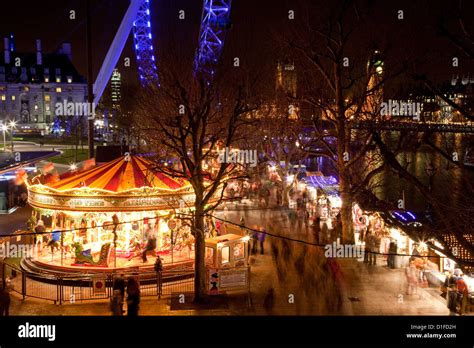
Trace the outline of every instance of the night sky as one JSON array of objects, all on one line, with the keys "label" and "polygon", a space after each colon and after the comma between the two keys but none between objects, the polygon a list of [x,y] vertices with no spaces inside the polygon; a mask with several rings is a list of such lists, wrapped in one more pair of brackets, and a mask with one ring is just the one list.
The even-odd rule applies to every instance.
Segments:
[{"label": "night sky", "polygon": [[[464,74],[474,71],[470,62],[461,58],[460,67],[455,71],[448,63],[456,50],[451,43],[437,35],[435,25],[438,18],[442,17],[450,23],[454,24],[457,1],[404,0],[400,1],[359,1],[361,9],[369,9],[370,17],[358,31],[353,42],[355,56],[361,55],[375,45],[388,52],[387,63],[404,59],[420,60],[424,69],[438,79],[449,79],[454,72]],[[306,17],[308,4],[314,5],[317,9],[306,19],[315,24],[326,22],[331,10],[323,1],[257,0],[234,0],[232,11],[233,28],[228,32],[222,64],[231,64],[233,57],[239,56],[245,64],[250,64],[272,69],[285,52],[280,45],[298,27],[301,16]],[[0,33],[2,37],[12,32],[15,36],[18,51],[34,51],[35,39],[42,38],[44,52],[55,50],[63,41],[71,41],[73,50],[73,61],[81,74],[86,75],[85,10],[85,0],[54,0],[36,1],[23,1],[2,1],[0,16]],[[154,35],[155,54],[159,61],[163,56],[177,54],[192,57],[197,46],[202,4],[200,0],[152,0],[152,28]],[[92,0],[93,22],[94,72],[97,72],[129,3],[129,0]],[[462,4],[466,22],[472,29],[474,8],[474,1],[466,2]],[[133,65],[130,69],[120,69],[126,79],[136,75]],[[122,56],[134,56],[130,38]],[[295,9],[296,19],[289,22],[287,15],[289,9]],[[186,14],[186,20],[178,20],[178,12],[182,8]],[[397,20],[398,9],[404,10],[404,21]],[[76,20],[69,20],[69,10],[76,10]],[[178,51],[170,49],[178,46]]]}]

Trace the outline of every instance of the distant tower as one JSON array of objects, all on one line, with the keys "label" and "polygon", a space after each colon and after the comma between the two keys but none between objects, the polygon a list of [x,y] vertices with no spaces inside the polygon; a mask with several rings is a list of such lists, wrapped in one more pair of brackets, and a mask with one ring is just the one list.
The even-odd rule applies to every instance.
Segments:
[{"label": "distant tower", "polygon": [[117,70],[119,69],[114,69],[112,74],[111,81],[111,93],[112,109],[118,110],[120,109],[121,95],[121,73]]},{"label": "distant tower", "polygon": [[10,34],[9,43],[9,50],[12,52],[16,51],[16,48],[14,36],[13,34]]},{"label": "distant tower", "polygon": [[384,68],[384,62],[383,57],[380,51],[374,50],[368,62],[367,67],[367,73],[369,80],[367,87],[368,94],[367,95],[367,104],[366,111],[370,113],[376,112],[379,110],[380,106],[383,101],[383,87],[381,84],[383,80]]},{"label": "distant tower", "polygon": [[276,79],[276,89],[277,95],[283,94],[290,97],[295,98],[297,90],[297,79],[296,70],[295,66],[293,62],[286,61],[284,62],[280,62],[277,64]]}]

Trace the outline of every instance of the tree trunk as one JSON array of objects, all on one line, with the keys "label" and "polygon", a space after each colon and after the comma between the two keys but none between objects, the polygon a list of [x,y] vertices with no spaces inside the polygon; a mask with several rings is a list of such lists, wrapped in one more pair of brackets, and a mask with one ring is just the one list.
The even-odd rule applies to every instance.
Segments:
[{"label": "tree trunk", "polygon": [[198,195],[196,195],[194,223],[195,241],[195,271],[194,288],[195,286],[194,295],[194,302],[198,303],[202,302],[205,296],[206,288],[206,278],[205,255],[205,246],[204,223],[204,208],[201,200],[198,200]]},{"label": "tree trunk", "polygon": [[350,148],[350,130],[348,127],[345,111],[345,100],[343,95],[342,78],[341,64],[337,63],[334,66],[335,88],[336,92],[337,122],[337,154],[338,156],[337,163],[339,178],[339,187],[341,202],[342,200],[340,213],[341,219],[341,226],[337,227],[342,229],[342,243],[353,244],[354,240],[352,217],[352,208],[351,181],[349,173],[349,169],[346,162],[349,160]]},{"label": "tree trunk", "polygon": [[289,205],[289,192],[291,188],[291,186],[287,184],[287,183],[283,181],[282,184],[283,187],[281,195],[282,195],[282,204],[284,207],[288,207]]},{"label": "tree trunk", "polygon": [[341,193],[341,202],[342,200],[340,215],[341,213],[342,233],[342,243],[349,244],[354,244],[355,242],[354,237],[352,211],[352,197],[346,188],[341,188],[348,185],[344,185],[341,183],[345,180],[340,180]]}]

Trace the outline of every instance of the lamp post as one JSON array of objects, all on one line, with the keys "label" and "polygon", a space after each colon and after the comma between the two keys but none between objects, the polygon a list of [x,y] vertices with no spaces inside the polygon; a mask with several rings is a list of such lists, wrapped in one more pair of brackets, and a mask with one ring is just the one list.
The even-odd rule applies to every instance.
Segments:
[{"label": "lamp post", "polygon": [[4,148],[3,150],[5,153],[6,149],[6,137],[5,133],[8,129],[9,128],[5,125],[2,125],[3,137],[3,144]]},{"label": "lamp post", "polygon": [[16,129],[16,122],[13,120],[9,122],[9,126],[11,130],[11,150],[13,153],[14,149],[14,143],[13,134],[13,130]]}]

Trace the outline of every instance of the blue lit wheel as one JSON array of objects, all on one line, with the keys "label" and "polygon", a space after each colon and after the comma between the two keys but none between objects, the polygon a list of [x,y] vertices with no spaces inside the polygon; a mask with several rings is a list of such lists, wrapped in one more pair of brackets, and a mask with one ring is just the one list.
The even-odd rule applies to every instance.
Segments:
[{"label": "blue lit wheel", "polygon": [[135,20],[133,23],[133,30],[134,46],[140,81],[142,85],[146,85],[150,83],[158,83],[158,78],[157,69],[155,61],[154,50],[152,42],[151,24],[150,13],[150,0],[142,0]]}]

